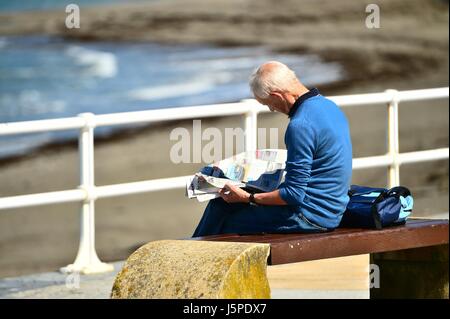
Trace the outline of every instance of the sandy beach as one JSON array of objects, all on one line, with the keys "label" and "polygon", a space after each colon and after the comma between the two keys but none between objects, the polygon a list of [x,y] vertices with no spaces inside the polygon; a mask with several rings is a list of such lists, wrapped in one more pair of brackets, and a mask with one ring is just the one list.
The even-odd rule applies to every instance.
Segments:
[{"label": "sandy beach", "polygon": [[[173,0],[141,5],[122,5],[82,9],[82,29],[70,31],[64,27],[65,13],[53,11],[0,14],[0,35],[47,34],[85,41],[144,41],[181,44],[202,43],[221,46],[262,45],[275,51],[299,54],[318,54],[323,60],[338,62],[345,68],[345,80],[318,88],[325,95],[335,95],[377,92],[392,88],[401,90],[448,86],[448,1],[381,1],[381,29],[368,29],[364,26],[366,1],[288,1],[222,0],[218,1],[194,0],[183,1]],[[184,189],[120,197],[96,201],[96,244],[99,257],[105,261],[123,260],[138,247],[150,240],[190,237],[206,205],[184,198]],[[0,211],[0,278],[56,269],[74,261],[78,247],[80,204],[63,204]],[[169,141],[170,131],[176,127],[192,128],[192,120],[158,124],[107,139],[96,139],[95,158],[96,185],[102,185],[193,174],[202,164],[172,164],[169,155],[174,142]],[[78,154],[76,143],[44,147],[24,157],[0,161],[0,197],[77,188],[79,182]],[[448,99],[400,104],[400,152],[448,147]],[[401,170],[401,183],[412,190],[415,200],[414,216],[427,216],[448,211],[448,160],[403,166]],[[350,123],[355,157],[385,154],[386,150],[386,107],[372,106],[366,108],[350,107],[344,109]],[[354,171],[352,183],[379,186],[386,185],[386,168]],[[288,119],[280,114],[259,115],[259,127],[279,128],[278,145],[284,149],[283,135]],[[238,117],[202,120],[202,127],[240,127],[243,121]]]}]

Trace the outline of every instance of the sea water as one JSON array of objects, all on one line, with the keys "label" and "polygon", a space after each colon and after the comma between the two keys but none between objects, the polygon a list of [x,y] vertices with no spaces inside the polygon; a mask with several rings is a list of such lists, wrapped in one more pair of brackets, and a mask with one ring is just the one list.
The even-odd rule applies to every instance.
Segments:
[{"label": "sea water", "polygon": [[[248,82],[249,75],[260,64],[269,60],[278,60],[290,66],[308,87],[336,81],[343,77],[342,68],[336,63],[325,62],[313,55],[278,54],[261,47],[219,47],[200,45],[164,45],[151,43],[111,42],[81,42],[46,36],[9,36],[0,38],[0,123],[76,116],[84,111],[99,114],[232,102],[251,97]],[[62,131],[34,134],[0,137],[0,157],[21,154],[44,144],[76,138],[77,131]],[[110,134],[114,128],[97,128],[96,135]]]}]

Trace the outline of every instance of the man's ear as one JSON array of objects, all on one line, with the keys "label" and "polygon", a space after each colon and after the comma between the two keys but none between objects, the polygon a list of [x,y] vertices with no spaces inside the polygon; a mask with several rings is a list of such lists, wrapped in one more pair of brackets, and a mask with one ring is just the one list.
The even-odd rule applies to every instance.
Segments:
[{"label": "man's ear", "polygon": [[269,94],[272,98],[276,98],[281,99],[283,98],[283,96],[280,92],[274,91],[272,92],[269,93]]}]

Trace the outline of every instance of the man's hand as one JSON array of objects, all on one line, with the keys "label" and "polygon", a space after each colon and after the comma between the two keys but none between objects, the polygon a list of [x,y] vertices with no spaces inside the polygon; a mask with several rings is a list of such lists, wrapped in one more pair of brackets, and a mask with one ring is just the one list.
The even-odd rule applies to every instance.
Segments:
[{"label": "man's hand", "polygon": [[228,203],[237,203],[241,202],[245,203],[249,203],[249,200],[250,194],[242,189],[236,186],[226,183],[223,188],[219,191],[220,196]]}]

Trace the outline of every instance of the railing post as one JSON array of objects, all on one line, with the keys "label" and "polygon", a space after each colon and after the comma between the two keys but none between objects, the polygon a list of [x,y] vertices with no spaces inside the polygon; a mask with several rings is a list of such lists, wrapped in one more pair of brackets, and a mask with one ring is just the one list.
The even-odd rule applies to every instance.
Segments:
[{"label": "railing post", "polygon": [[257,118],[258,112],[255,110],[251,109],[246,113],[245,114],[245,152],[254,151],[257,149]]},{"label": "railing post", "polygon": [[91,113],[83,113],[78,115],[85,120],[85,126],[80,130],[79,141],[80,171],[80,188],[86,192],[86,197],[82,204],[81,214],[80,237],[79,249],[74,263],[60,269],[64,273],[78,272],[86,274],[104,272],[114,270],[112,265],[101,262],[97,255],[95,248],[95,195],[94,172],[94,138],[95,116]]},{"label": "railing post", "polygon": [[391,100],[388,105],[388,153],[392,160],[393,161],[391,165],[389,165],[388,172],[388,187],[391,188],[400,185],[400,169],[398,160],[399,152],[399,127],[398,104],[398,91],[390,89],[385,91],[386,93],[391,95]]}]

